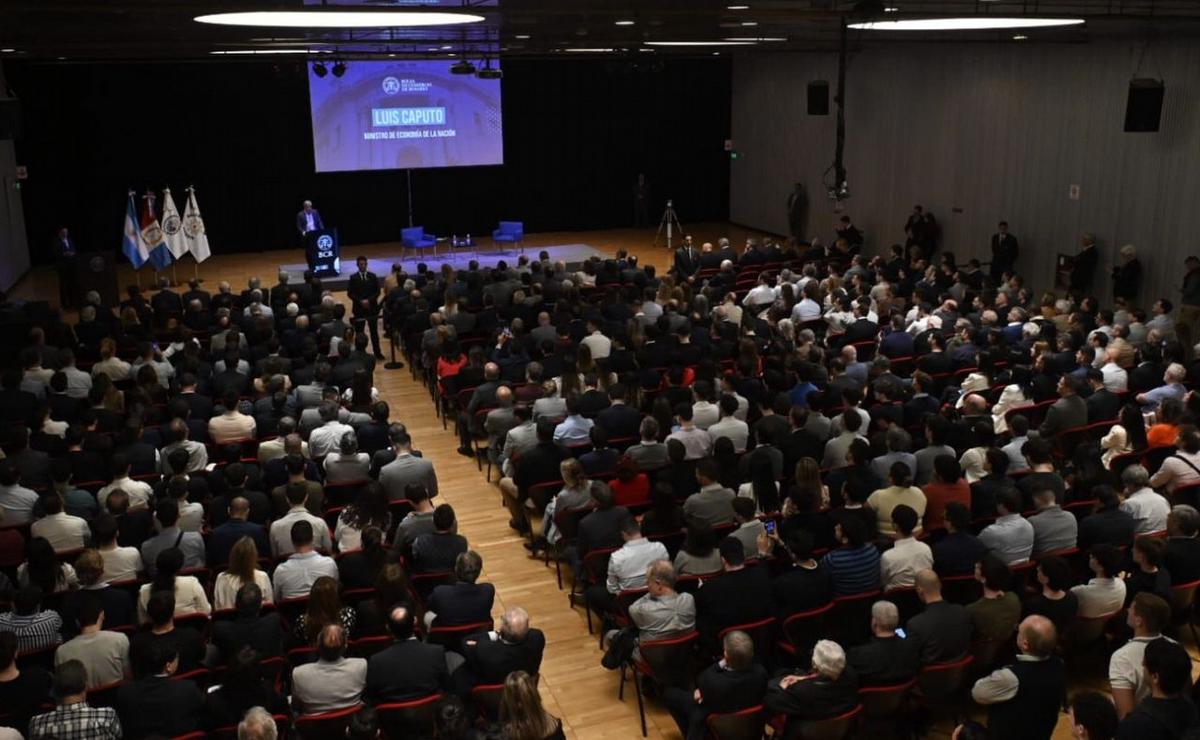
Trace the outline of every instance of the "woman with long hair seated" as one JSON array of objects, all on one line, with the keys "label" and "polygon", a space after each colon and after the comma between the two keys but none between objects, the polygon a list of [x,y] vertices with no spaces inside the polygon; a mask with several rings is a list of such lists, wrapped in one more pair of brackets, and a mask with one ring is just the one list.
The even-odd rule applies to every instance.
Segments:
[{"label": "woman with long hair seated", "polygon": [[367,526],[362,532],[360,540],[360,548],[345,550],[343,555],[338,560],[339,580],[343,588],[371,588],[385,563],[388,562],[390,553],[384,545],[383,530],[377,526]]},{"label": "woman with long hair seated", "polygon": [[335,526],[334,537],[339,552],[348,552],[362,547],[362,533],[369,527],[376,527],[385,532],[389,529],[391,522],[391,514],[388,508],[388,499],[378,481],[371,481],[362,488],[354,502],[343,508]]},{"label": "woman with long hair seated", "polygon": [[686,536],[684,544],[675,557],[673,564],[678,575],[705,575],[720,572],[723,568],[719,550],[717,548],[717,539],[712,527],[702,520],[692,519],[686,523]]},{"label": "woman with long hair seated", "polygon": [[357,618],[355,610],[351,607],[343,606],[340,598],[338,582],[329,576],[321,576],[312,585],[306,610],[297,620],[293,632],[293,637],[305,645],[314,644],[322,629],[329,624],[339,623],[349,636],[353,634]]},{"label": "woman with long hair seated", "polygon": [[36,584],[45,595],[76,589],[79,584],[74,568],[69,563],[61,563],[50,542],[42,537],[33,537],[26,548],[26,561],[17,567],[17,581],[20,588]]},{"label": "woman with long hair seated", "polygon": [[244,585],[253,582],[261,589],[264,602],[269,603],[273,600],[272,584],[269,576],[265,571],[258,569],[258,550],[253,538],[244,535],[231,547],[228,568],[217,576],[214,588],[214,605],[217,610],[235,607],[237,591]]},{"label": "woman with long hair seated", "polygon": [[1104,466],[1108,467],[1115,456],[1145,450],[1148,446],[1147,433],[1144,416],[1139,405],[1135,403],[1125,403],[1119,414],[1118,421],[1100,441],[1101,459]]},{"label": "woman with long hair seated", "polygon": [[150,621],[146,609],[152,593],[158,591],[174,592],[175,604],[174,615],[181,615],[197,613],[211,614],[212,608],[203,587],[195,576],[187,575],[178,575],[184,564],[184,554],[179,548],[171,547],[160,552],[156,559],[156,573],[151,582],[140,587],[138,595],[138,614],[139,622],[144,624]]},{"label": "woman with long hair seated", "polygon": [[518,670],[511,673],[506,678],[501,698],[499,715],[507,740],[564,740],[565,736],[562,729],[562,722],[544,709],[536,682],[527,672]]}]

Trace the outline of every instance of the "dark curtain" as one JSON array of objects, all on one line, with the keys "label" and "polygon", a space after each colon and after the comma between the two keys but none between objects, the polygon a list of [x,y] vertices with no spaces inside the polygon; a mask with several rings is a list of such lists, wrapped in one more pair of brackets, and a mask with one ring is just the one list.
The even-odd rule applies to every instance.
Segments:
[{"label": "dark curtain", "polygon": [[[313,199],[328,224],[340,227],[343,245],[396,240],[409,219],[405,171],[314,174],[306,73],[300,63],[10,64],[5,65],[10,87],[22,99],[25,135],[17,144],[19,161],[29,167],[23,193],[30,245],[45,245],[58,225],[69,225],[81,248],[120,248],[126,190],[171,187],[180,212],[185,209],[185,186],[195,185],[214,254],[295,247],[294,220],[303,198]],[[501,166],[415,170],[411,173],[414,221],[434,233],[489,233],[499,219],[524,220],[527,232],[607,228],[629,225],[634,217],[633,188],[637,173],[645,172],[651,184],[650,218],[657,221],[667,198],[672,198],[682,223],[728,219],[728,160],[723,144],[730,129],[730,62],[724,58],[636,62],[608,60],[515,60],[504,64],[503,115],[506,164]],[[47,261],[34,247],[34,261]]]}]

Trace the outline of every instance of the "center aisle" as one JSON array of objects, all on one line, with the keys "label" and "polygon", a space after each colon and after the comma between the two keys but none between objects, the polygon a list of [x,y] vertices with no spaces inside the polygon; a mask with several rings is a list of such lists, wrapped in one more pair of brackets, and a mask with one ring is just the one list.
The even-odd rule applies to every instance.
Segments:
[{"label": "center aisle", "polygon": [[[596,635],[589,635],[583,608],[572,609],[568,603],[569,580],[564,579],[564,591],[557,588],[554,568],[530,558],[522,545],[523,539],[507,526],[509,515],[496,484],[487,482],[472,460],[456,453],[457,442],[451,421],[444,431],[426,386],[412,378],[408,366],[400,370],[378,370],[375,379],[383,399],[389,403],[393,420],[405,423],[416,447],[435,464],[440,492],[438,503],[449,503],[455,508],[460,532],[483,558],[484,567],[481,581],[494,583],[498,594],[493,615],[497,620],[506,607],[521,606],[531,614],[531,625],[544,631],[547,644],[541,672],[541,690],[548,711],[562,718],[568,739],[640,738],[637,703],[629,681],[624,702],[617,700],[618,672],[603,669]],[[681,737],[670,715],[656,702],[646,702],[649,738],[677,738]]]}]

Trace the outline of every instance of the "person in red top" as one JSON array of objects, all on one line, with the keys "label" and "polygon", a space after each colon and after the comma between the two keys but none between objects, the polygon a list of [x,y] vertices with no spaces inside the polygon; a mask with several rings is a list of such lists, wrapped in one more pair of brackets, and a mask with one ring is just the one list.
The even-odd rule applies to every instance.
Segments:
[{"label": "person in red top", "polygon": [[650,498],[650,482],[647,473],[639,472],[637,463],[630,457],[622,455],[617,464],[616,479],[610,482],[610,487],[614,495],[616,505],[625,508],[648,505]]},{"label": "person in red top", "polygon": [[928,532],[935,529],[945,528],[945,506],[952,501],[961,503],[969,508],[971,504],[971,488],[963,477],[960,463],[951,454],[937,456],[934,460],[934,479],[922,489],[927,501],[924,517],[924,530]]},{"label": "person in red top", "polygon": [[437,361],[436,370],[440,391],[445,393],[444,382],[446,378],[457,375],[468,362],[467,356],[462,351],[456,338],[448,338],[443,343],[442,352]]}]

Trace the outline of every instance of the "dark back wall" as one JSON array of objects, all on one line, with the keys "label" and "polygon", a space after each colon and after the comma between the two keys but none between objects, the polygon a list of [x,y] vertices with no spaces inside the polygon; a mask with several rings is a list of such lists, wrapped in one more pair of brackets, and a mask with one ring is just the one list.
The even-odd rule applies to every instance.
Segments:
[{"label": "dark back wall", "polygon": [[[195,186],[214,254],[295,247],[294,218],[304,197],[312,199],[330,225],[339,226],[344,245],[395,240],[408,221],[405,171],[314,174],[306,76],[302,64],[245,63],[24,65],[8,63],[8,82],[23,103],[25,136],[18,144],[18,157],[31,173],[22,191],[34,261],[48,261],[41,252],[58,224],[69,224],[82,248],[120,248],[126,190],[170,187],[182,213],[188,184]],[[646,172],[652,187],[651,219],[657,220],[667,197],[673,198],[683,223],[728,218],[729,159],[722,146],[730,130],[730,63],[723,59],[660,61],[651,66],[604,60],[519,60],[506,63],[503,90],[505,166],[413,170],[412,186],[414,221],[435,233],[489,233],[498,219],[524,219],[527,232],[602,228],[628,225],[633,219],[632,191],[637,172]]]}]

